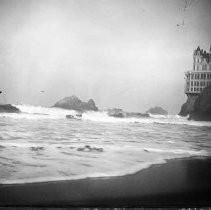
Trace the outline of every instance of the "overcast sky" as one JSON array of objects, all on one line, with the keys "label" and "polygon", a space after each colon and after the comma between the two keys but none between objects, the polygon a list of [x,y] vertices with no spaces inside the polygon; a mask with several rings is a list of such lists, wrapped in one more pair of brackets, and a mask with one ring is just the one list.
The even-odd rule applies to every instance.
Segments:
[{"label": "overcast sky", "polygon": [[27,104],[50,106],[60,99],[66,96],[76,95],[83,100],[94,99],[100,109],[115,107],[123,108],[124,110],[144,112],[152,106],[161,106],[171,113],[178,113],[182,104],[186,99],[184,92],[184,71],[192,69],[192,58],[193,50],[199,45],[208,51],[211,43],[211,0],[187,0],[187,8],[184,12],[185,0],[0,0],[0,89],[4,91],[8,103],[15,103],[19,102]]}]

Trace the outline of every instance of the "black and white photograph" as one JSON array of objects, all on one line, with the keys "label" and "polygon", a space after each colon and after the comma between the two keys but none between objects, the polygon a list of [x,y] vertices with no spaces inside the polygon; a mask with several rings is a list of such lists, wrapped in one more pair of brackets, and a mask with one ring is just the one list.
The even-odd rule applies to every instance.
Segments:
[{"label": "black and white photograph", "polygon": [[91,208],[165,208],[169,207],[186,208],[211,208],[211,0],[0,0],[0,208],[10,207]]}]

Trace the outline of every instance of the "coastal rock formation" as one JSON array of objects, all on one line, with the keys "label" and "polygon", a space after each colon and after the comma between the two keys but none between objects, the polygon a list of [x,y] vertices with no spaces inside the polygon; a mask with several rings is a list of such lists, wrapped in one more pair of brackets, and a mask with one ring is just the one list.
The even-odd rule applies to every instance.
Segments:
[{"label": "coastal rock formation", "polygon": [[193,96],[189,96],[186,103],[182,105],[179,115],[184,116],[185,116],[189,115],[189,119],[197,120],[202,121],[211,121],[211,86],[209,86],[205,88],[204,89],[197,97],[197,95]]},{"label": "coastal rock formation", "polygon": [[126,117],[133,117],[138,118],[149,117],[151,116],[147,113],[141,113],[131,112],[127,112],[126,115]]},{"label": "coastal rock formation", "polygon": [[122,118],[126,117],[126,114],[122,109],[114,108],[113,109],[109,109],[107,113],[109,114],[107,115],[118,118]]},{"label": "coastal rock formation", "polygon": [[0,113],[18,113],[21,111],[19,109],[15,107],[10,104],[0,104]]},{"label": "coastal rock formation", "polygon": [[144,114],[142,113],[130,112],[126,112],[121,109],[117,108],[112,108],[114,109],[110,109],[107,111],[108,115],[113,117],[120,118],[131,118],[133,117],[138,118],[149,117],[149,114],[145,113]]},{"label": "coastal rock formation", "polygon": [[196,99],[199,97],[195,95],[191,96],[189,96],[186,102],[186,103],[183,104],[179,113],[180,116],[187,116],[191,113],[192,113],[194,109],[194,106]]},{"label": "coastal rock formation", "polygon": [[52,107],[57,107],[61,108],[74,110],[81,111],[98,111],[98,108],[97,108],[93,99],[91,99],[87,102],[84,102],[79,99],[75,96],[70,96],[72,97],[66,97],[63,99],[55,103],[56,104]]},{"label": "coastal rock formation", "polygon": [[193,110],[190,114],[190,119],[196,120],[207,121],[211,121],[211,86],[209,86],[205,88],[204,89],[200,95],[199,95],[195,101],[194,105]]},{"label": "coastal rock formation", "polygon": [[149,113],[152,114],[162,115],[166,115],[169,113],[161,107],[157,106],[153,108],[151,108],[147,111],[145,112],[149,114]]}]

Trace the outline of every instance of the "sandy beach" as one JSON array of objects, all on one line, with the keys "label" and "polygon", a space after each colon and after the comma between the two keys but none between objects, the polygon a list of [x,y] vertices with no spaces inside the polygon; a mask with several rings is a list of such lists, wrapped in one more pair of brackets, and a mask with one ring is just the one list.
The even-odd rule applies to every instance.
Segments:
[{"label": "sandy beach", "polygon": [[189,158],[187,159],[176,159],[167,161],[165,164],[154,165],[147,169],[142,170],[135,174],[118,177],[94,178],[90,178],[79,180],[62,181],[38,183],[24,184],[0,185],[0,206],[78,206],[82,207],[86,206],[93,207],[124,207],[151,206],[149,207],[168,206],[211,206],[211,158]]}]

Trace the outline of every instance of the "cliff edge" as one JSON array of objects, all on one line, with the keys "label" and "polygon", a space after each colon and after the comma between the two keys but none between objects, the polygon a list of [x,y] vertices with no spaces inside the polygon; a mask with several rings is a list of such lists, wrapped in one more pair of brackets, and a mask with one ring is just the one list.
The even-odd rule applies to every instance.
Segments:
[{"label": "cliff edge", "polygon": [[75,96],[69,96],[71,97],[66,97],[55,103],[53,107],[56,107],[61,108],[74,110],[81,111],[98,111],[98,106],[97,108],[93,99],[91,99],[87,102],[84,102],[80,100],[80,99]]},{"label": "cliff edge", "polygon": [[199,95],[194,104],[194,108],[190,115],[190,119],[196,120],[207,121],[211,121],[211,86],[207,86],[209,87],[204,88],[203,92]]},{"label": "cliff edge", "polygon": [[195,102],[198,97],[199,96],[189,96],[186,102],[186,103],[183,104],[179,113],[180,116],[184,116],[184,117],[189,115],[193,112],[194,108],[194,106]]},{"label": "cliff edge", "polygon": [[191,96],[188,98],[186,103],[182,105],[179,115],[184,116],[185,116],[189,115],[189,119],[201,121],[211,121],[211,86],[209,86],[205,88],[204,89],[198,96]]}]

